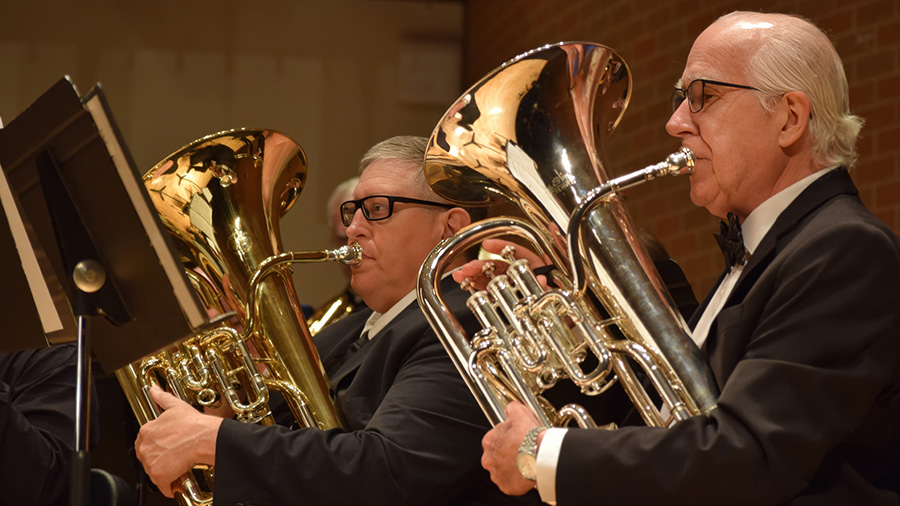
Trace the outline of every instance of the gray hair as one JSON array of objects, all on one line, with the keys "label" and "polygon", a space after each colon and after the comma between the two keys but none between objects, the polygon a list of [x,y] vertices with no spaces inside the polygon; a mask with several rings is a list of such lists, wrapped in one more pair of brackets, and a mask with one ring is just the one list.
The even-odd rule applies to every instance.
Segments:
[{"label": "gray hair", "polygon": [[777,97],[791,91],[801,91],[809,97],[811,110],[809,129],[813,144],[812,155],[816,161],[826,167],[840,165],[850,168],[855,164],[858,157],[856,144],[864,119],[849,112],[849,87],[841,59],[825,33],[809,20],[795,15],[761,13],[738,11],[722,16],[719,21],[755,20],[762,21],[780,21],[774,23],[756,51],[749,59],[747,74],[753,85],[769,96],[762,99],[763,106],[772,109]]},{"label": "gray hair", "polygon": [[[407,182],[408,188],[415,197],[445,203],[452,203],[434,192],[426,180],[424,172],[425,151],[427,147],[428,139],[417,136],[396,136],[380,142],[369,149],[360,160],[360,175],[370,164],[383,160],[391,160],[404,164],[408,164],[415,168]],[[467,211],[473,222],[485,219],[489,210],[485,207],[470,207],[458,206]]]},{"label": "gray hair", "polygon": [[370,165],[378,161],[391,160],[416,168],[410,173],[410,177],[407,181],[408,187],[415,197],[427,199],[438,199],[442,202],[448,202],[434,193],[426,181],[423,169],[427,139],[419,136],[396,136],[380,142],[371,147],[363,156],[360,161],[360,175]]}]

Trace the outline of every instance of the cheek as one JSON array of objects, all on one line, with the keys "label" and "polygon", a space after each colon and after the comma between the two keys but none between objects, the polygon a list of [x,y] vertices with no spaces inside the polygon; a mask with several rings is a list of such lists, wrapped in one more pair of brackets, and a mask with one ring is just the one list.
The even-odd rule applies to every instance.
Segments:
[{"label": "cheek", "polygon": [[742,115],[737,111],[729,118],[740,117],[742,121],[718,121],[713,124],[706,126],[704,140],[708,145],[711,152],[711,157],[720,163],[739,164],[759,157],[764,146],[770,145],[772,140],[768,134],[771,130],[758,114],[748,113]]},{"label": "cheek", "polygon": [[717,185],[718,190],[725,190],[730,185],[730,181],[734,178],[736,171],[735,167],[740,165],[748,158],[754,157],[755,145],[751,143],[747,143],[745,139],[752,138],[752,133],[734,128],[730,125],[724,126],[717,126],[711,127],[716,134],[705,139],[709,150],[709,167],[707,174],[706,182]]},{"label": "cheek", "polygon": [[699,174],[691,180],[691,187],[690,196],[694,205],[699,206],[705,206],[718,192],[718,185],[712,172],[704,174]]},{"label": "cheek", "polygon": [[406,270],[404,259],[408,258],[414,251],[414,242],[415,234],[404,230],[403,233],[377,236],[373,239],[378,252],[377,267],[378,271],[389,276],[394,277]]},{"label": "cheek", "polygon": [[441,240],[440,235],[433,230],[420,227],[410,227],[402,238],[398,238],[398,242],[394,245],[396,257],[394,269],[398,271],[403,271],[416,277],[420,267],[428,255]]}]

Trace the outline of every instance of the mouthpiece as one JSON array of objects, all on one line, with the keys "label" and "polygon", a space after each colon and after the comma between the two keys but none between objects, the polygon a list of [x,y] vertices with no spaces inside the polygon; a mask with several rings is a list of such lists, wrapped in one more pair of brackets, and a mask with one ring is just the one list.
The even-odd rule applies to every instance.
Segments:
[{"label": "mouthpiece", "polygon": [[343,264],[351,266],[355,266],[359,265],[362,259],[363,251],[361,246],[357,243],[352,243],[336,249],[333,252],[336,260]]},{"label": "mouthpiece", "polygon": [[689,148],[683,148],[679,151],[671,154],[667,157],[666,163],[668,164],[668,173],[672,175],[689,175],[693,173],[694,167],[694,161],[693,154]]}]

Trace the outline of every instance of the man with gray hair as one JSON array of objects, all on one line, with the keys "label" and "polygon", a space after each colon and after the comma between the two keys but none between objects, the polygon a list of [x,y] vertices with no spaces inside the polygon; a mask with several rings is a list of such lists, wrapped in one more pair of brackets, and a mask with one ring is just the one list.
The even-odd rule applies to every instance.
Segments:
[{"label": "man with gray hair", "polygon": [[[371,308],[356,312],[325,329],[314,338],[338,405],[347,422],[346,428],[326,430],[252,425],[202,414],[174,397],[156,388],[150,393],[165,412],[142,427],[135,445],[137,454],[154,483],[170,497],[172,482],[198,462],[215,466],[216,479],[213,494],[216,504],[276,505],[297,504],[334,505],[469,505],[539,504],[536,494],[521,499],[502,495],[479,465],[480,439],[490,426],[414,299],[419,268],[435,245],[472,221],[472,216],[465,210],[441,200],[426,184],[422,170],[426,140],[420,137],[396,137],[375,145],[362,159],[360,178],[350,198],[338,207],[350,243],[358,243],[364,252],[361,264],[352,268],[351,286]],[[446,295],[449,304],[473,331],[474,318],[465,307],[466,294],[457,288]]]},{"label": "man with gray hair", "polygon": [[[502,490],[517,495],[537,487],[543,500],[551,504],[832,505],[900,504],[900,310],[900,248],[896,235],[865,208],[847,171],[856,160],[855,142],[863,121],[850,113],[847,82],[840,59],[824,33],[807,20],[789,15],[737,12],[719,18],[695,40],[673,98],[673,113],[665,128],[697,157],[691,181],[691,201],[743,228],[724,229],[720,243],[733,261],[692,319],[693,338],[707,356],[720,391],[717,408],[708,416],[696,416],[668,428],[628,427],[613,431],[543,428],[521,403],[510,403],[507,420],[485,435],[482,462]],[[535,468],[517,468],[516,459],[535,462]]]}]

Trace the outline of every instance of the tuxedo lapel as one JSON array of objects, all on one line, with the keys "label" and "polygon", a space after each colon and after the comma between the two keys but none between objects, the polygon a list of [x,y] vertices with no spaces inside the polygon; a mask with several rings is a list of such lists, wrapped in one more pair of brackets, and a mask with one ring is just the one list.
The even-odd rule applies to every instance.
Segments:
[{"label": "tuxedo lapel", "polygon": [[741,302],[749,288],[784,245],[792,237],[791,232],[810,214],[819,208],[826,202],[839,195],[858,195],[858,191],[844,168],[838,168],[822,176],[807,188],[781,213],[751,256],[729,299],[726,303],[726,307]]},{"label": "tuxedo lapel", "polygon": [[794,229],[802,219],[827,201],[839,195],[845,195],[858,196],[858,191],[846,169],[841,167],[826,174],[814,182],[795,199],[777,219],[770,232],[774,232],[777,239],[781,239],[784,235]]},{"label": "tuxedo lapel", "polygon": [[[391,342],[395,336],[402,336],[409,331],[409,326],[424,320],[424,314],[415,298],[381,330],[362,345],[357,351],[350,354],[345,353],[352,342],[357,340],[368,317],[362,318],[359,324],[355,327],[346,329],[353,334],[343,338],[333,347],[329,362],[332,367],[325,367],[333,388],[339,389],[342,384],[351,381],[367,356],[373,353],[386,357],[391,351],[391,347],[396,344]],[[449,290],[453,297],[466,297],[465,293],[461,291],[451,277],[447,276],[441,283],[441,289],[446,295]],[[414,318],[416,312],[422,319]],[[372,310],[367,310],[365,314],[370,315]],[[444,301],[451,304],[450,298]],[[355,313],[346,319],[356,315]]]},{"label": "tuxedo lapel", "polygon": [[323,367],[330,379],[334,384],[334,375],[343,364],[345,352],[351,344],[358,339],[367,320],[372,313],[370,309],[365,309],[349,316],[327,327],[314,338],[317,350],[322,360]]},{"label": "tuxedo lapel", "polygon": [[351,380],[362,363],[364,358],[372,349],[374,344],[371,339],[367,339],[356,351],[346,354],[344,358],[344,362],[339,365],[331,378],[331,385],[337,390],[342,389],[342,383],[346,380]]},{"label": "tuxedo lapel", "polygon": [[[749,291],[778,253],[794,235],[790,234],[804,218],[819,208],[826,202],[840,195],[858,195],[858,191],[845,168],[838,168],[822,176],[803,191],[779,216],[750,257],[720,313],[743,302]],[[716,343],[718,320],[718,315],[713,321],[703,348],[711,352]],[[692,319],[693,326],[708,302],[713,290]]]},{"label": "tuxedo lapel", "polygon": [[[414,300],[374,336],[370,336],[355,352],[344,354],[351,342],[342,347],[344,351],[338,360],[343,360],[338,366],[331,378],[332,385],[338,389],[342,383],[352,379],[366,357],[376,349],[384,350],[390,347],[391,342],[388,342],[398,326],[402,326],[407,319],[409,311],[419,311],[419,306]],[[358,337],[362,331],[361,327],[353,337]]]}]

